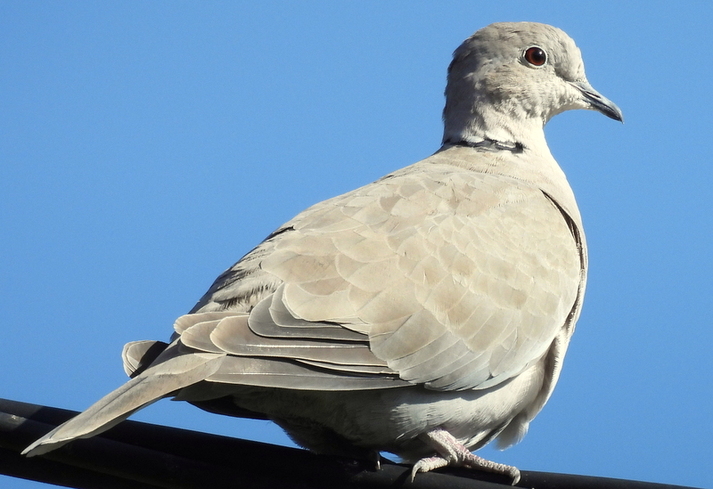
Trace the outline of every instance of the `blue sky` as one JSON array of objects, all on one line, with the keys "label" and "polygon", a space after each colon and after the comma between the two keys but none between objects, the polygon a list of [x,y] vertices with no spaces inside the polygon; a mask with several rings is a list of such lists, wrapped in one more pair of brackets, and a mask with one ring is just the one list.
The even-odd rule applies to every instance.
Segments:
[{"label": "blue sky", "polygon": [[[219,274],[284,221],[314,202],[345,192],[432,154],[439,147],[445,73],[453,49],[474,30],[496,21],[527,20],[550,23],[567,31],[582,49],[590,82],[625,111],[624,126],[591,111],[559,114],[547,127],[549,145],[573,185],[583,216],[590,249],[590,278],[584,310],[555,393],[521,444],[502,453],[486,448],[480,454],[524,469],[616,477],[713,488],[710,457],[713,446],[712,274],[713,76],[713,4],[708,2],[640,3],[549,2],[533,8],[532,2],[54,2],[6,1],[0,2],[0,225],[1,397],[80,410],[125,381],[119,355],[125,341],[168,338],[174,318],[186,312]],[[251,422],[210,415],[183,403],[162,401],[135,415],[134,419],[277,443],[290,443],[280,430],[266,422]],[[35,488],[41,484],[0,477],[3,488]]]}]

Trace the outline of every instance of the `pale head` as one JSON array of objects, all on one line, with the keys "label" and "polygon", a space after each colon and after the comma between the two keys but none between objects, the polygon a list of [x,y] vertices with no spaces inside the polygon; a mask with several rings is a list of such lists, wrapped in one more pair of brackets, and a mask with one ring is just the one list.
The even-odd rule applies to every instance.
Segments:
[{"label": "pale head", "polygon": [[521,144],[526,148],[544,144],[543,127],[550,118],[563,111],[573,109],[587,109],[596,110],[616,120],[623,120],[621,110],[612,102],[594,90],[587,80],[580,50],[566,33],[552,26],[537,23],[522,22],[492,24],[476,32],[456,49],[449,69],[444,114],[444,143],[477,142],[488,139],[507,144]]}]

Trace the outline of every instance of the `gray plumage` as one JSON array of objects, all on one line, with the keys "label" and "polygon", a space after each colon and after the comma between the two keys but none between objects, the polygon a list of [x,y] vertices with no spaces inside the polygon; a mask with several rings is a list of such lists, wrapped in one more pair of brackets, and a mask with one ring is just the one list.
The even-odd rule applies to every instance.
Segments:
[{"label": "gray plumage", "polygon": [[622,121],[621,111],[588,84],[579,50],[562,30],[533,22],[493,24],[475,33],[456,50],[448,72],[443,147],[432,156],[363,187],[312,206],[289,221],[219,277],[193,310],[176,321],[171,344],[144,341],[127,344],[123,354],[125,368],[132,380],[24,450],[29,456],[44,453],[72,440],[96,435],[148,404],[168,395],[200,406],[222,398],[224,413],[240,416],[253,415],[275,420],[300,444],[315,451],[373,459],[379,451],[390,451],[415,464],[414,473],[450,464],[508,473],[516,480],[518,470],[482,460],[469,453],[496,438],[502,448],[520,440],[553,391],[582,304],[587,272],[587,253],[581,218],[571,189],[546,144],[543,127],[552,116],[569,109],[593,109]]}]

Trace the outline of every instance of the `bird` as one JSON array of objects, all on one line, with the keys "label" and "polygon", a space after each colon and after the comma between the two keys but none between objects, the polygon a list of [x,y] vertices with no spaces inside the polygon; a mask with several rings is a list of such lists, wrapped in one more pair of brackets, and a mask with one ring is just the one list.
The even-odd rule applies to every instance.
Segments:
[{"label": "bird", "polygon": [[218,414],[274,420],[300,446],[318,453],[378,462],[381,452],[393,453],[412,466],[412,476],[451,465],[507,475],[515,484],[520,477],[519,469],[481,458],[472,452],[495,440],[501,449],[520,441],[553,392],[582,307],[587,275],[587,250],[582,221],[572,189],[548,147],[543,128],[553,116],[571,109],[589,109],[623,123],[622,110],[588,83],[579,47],[562,29],[532,22],[494,23],[475,32],[456,49],[447,72],[442,145],[434,154],[359,188],[311,206],[281,226],[218,277],[189,313],[176,319],[170,342],[136,340],[123,347],[122,358],[129,381],[23,450],[28,456],[41,455],[76,439],[95,436],[159,399],[170,397]]}]

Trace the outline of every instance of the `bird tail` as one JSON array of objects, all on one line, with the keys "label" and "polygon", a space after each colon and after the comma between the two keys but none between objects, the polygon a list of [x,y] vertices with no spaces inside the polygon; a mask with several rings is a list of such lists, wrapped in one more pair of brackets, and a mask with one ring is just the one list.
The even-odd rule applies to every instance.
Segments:
[{"label": "bird tail", "polygon": [[117,389],[105,396],[86,410],[53,430],[27,447],[22,453],[28,456],[38,455],[54,450],[75,439],[92,437],[109,429],[144,407],[174,392],[203,380],[217,370],[224,355],[204,353],[185,353],[178,345],[174,344],[163,352],[151,366]]}]

